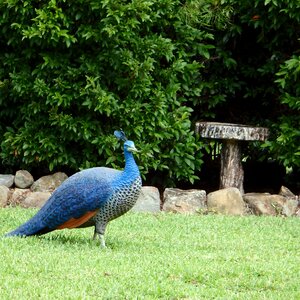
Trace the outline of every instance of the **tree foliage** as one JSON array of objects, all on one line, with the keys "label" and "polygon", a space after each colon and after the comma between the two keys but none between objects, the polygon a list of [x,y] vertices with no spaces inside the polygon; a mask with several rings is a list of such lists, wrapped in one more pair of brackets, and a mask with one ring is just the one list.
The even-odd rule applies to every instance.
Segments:
[{"label": "tree foliage", "polygon": [[[0,5],[0,28],[2,36],[0,43],[0,111],[1,157],[3,166],[24,167],[44,166],[51,170],[67,166],[73,170],[100,165],[121,167],[123,158],[119,155],[118,144],[112,135],[113,130],[122,128],[141,150],[138,158],[143,174],[153,171],[171,180],[195,180],[197,171],[201,169],[204,142],[194,135],[194,120],[211,120],[268,126],[272,133],[268,142],[264,144],[264,157],[272,158],[288,167],[300,167],[299,144],[299,53],[300,5],[297,0],[238,1],[234,0],[164,0],[67,1],[63,0],[31,1],[3,0]],[[254,145],[260,150],[261,145]]]},{"label": "tree foliage", "polygon": [[293,55],[291,59],[286,60],[284,64],[280,68],[277,74],[278,78],[275,82],[279,85],[280,99],[285,111],[279,118],[279,122],[275,126],[276,137],[272,140],[266,143],[265,147],[269,147],[274,156],[287,167],[292,168],[300,168],[300,84],[299,86],[300,78],[300,56]]},{"label": "tree foliage", "polygon": [[[238,13],[235,17],[235,23],[240,33],[240,39],[236,34],[233,40],[237,42],[236,47],[246,50],[241,69],[246,76],[239,77],[245,79],[246,97],[248,103],[254,102],[256,120],[270,128],[271,134],[268,141],[262,145],[264,149],[262,157],[269,158],[286,167],[286,171],[293,172],[286,179],[294,181],[295,187],[299,188],[300,160],[300,143],[299,84],[299,55],[300,21],[300,2],[296,0],[272,0],[245,2],[241,7],[239,1],[230,0],[231,4],[238,9]],[[245,46],[241,45],[239,41],[246,42]]]},{"label": "tree foliage", "polygon": [[[258,155],[254,159],[273,159],[289,168],[299,169],[300,163],[300,133],[299,74],[300,2],[296,0],[282,0],[248,1],[224,0],[219,2],[222,7],[230,5],[232,7],[231,24],[224,30],[215,32],[215,60],[211,62],[207,69],[207,81],[210,85],[214,79],[216,89],[209,89],[207,95],[211,106],[212,93],[225,101],[216,101],[216,105],[211,118],[219,121],[243,123],[251,125],[260,125],[269,127],[271,133],[269,139],[265,144],[259,145],[255,144],[256,151],[253,151],[253,144],[249,149],[250,156]],[[198,107],[203,106],[202,102],[198,102]]]},{"label": "tree foliage", "polygon": [[[0,42],[0,75],[1,93],[0,100],[2,125],[0,129],[2,134],[1,155],[4,164],[23,166],[46,165],[51,170],[65,165],[75,170],[104,164],[115,167],[122,166],[122,157],[115,151],[117,144],[112,135],[114,129],[122,128],[142,151],[138,157],[143,174],[153,170],[166,171],[170,179],[183,179],[192,181],[197,178],[194,173],[201,165],[201,144],[196,139],[191,119],[192,103],[201,93],[199,83],[205,62],[210,58],[210,52],[214,47],[212,33],[204,29],[208,21],[220,27],[226,24],[226,11],[220,13],[220,20],[212,22],[209,17],[211,3],[204,1],[192,1],[182,5],[180,1],[169,0],[163,1],[152,0],[134,1],[81,1],[50,0],[46,1],[27,1],[5,0],[0,7],[0,26],[3,37]],[[204,26],[199,19],[198,14],[207,17]],[[197,13],[191,9],[197,4]]]}]

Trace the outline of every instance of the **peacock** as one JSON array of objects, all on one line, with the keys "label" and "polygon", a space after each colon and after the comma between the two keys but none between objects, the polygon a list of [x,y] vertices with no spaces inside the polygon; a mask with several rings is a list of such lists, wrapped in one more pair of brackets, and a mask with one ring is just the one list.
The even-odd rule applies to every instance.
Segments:
[{"label": "peacock", "polygon": [[123,131],[115,131],[114,134],[118,139],[124,142],[125,167],[123,171],[105,167],[95,167],[83,170],[72,175],[59,186],[44,205],[33,217],[16,229],[6,234],[7,237],[16,236],[26,236],[41,235],[59,229],[70,228],[78,228],[94,226],[94,234],[93,239],[99,238],[103,247],[105,247],[105,240],[104,236],[107,224],[112,220],[122,215],[131,209],[138,199],[142,186],[142,182],[139,170],[132,153],[137,151],[133,141],[128,140]]}]

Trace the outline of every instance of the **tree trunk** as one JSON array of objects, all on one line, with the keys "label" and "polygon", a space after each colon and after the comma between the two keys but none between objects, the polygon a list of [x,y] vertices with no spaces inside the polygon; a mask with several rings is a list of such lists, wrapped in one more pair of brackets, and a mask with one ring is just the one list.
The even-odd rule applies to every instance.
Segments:
[{"label": "tree trunk", "polygon": [[235,187],[239,189],[242,194],[244,193],[243,184],[244,173],[241,161],[241,151],[240,146],[238,141],[232,140],[225,140],[222,146],[221,155],[221,160],[220,183],[220,189],[230,187]]}]

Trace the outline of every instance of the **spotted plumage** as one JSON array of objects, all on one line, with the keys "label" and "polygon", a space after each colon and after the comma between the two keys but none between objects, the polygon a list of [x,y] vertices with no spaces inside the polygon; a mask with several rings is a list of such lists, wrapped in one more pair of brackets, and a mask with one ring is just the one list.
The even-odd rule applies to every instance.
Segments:
[{"label": "spotted plumage", "polygon": [[114,194],[111,197],[91,220],[95,225],[95,234],[104,235],[107,223],[112,220],[122,215],[132,208],[136,202],[139,195],[142,184],[141,178],[139,177],[130,185],[123,184],[125,185],[118,187]]},{"label": "spotted plumage", "polygon": [[5,236],[27,236],[44,234],[57,229],[72,228],[77,228],[91,226],[95,227],[94,237],[99,236],[102,246],[105,246],[104,235],[107,223],[112,220],[122,215],[132,208],[136,201],[140,193],[142,183],[138,167],[135,162],[132,152],[137,151],[133,142],[126,139],[123,132],[116,131],[115,134],[118,138],[124,140],[124,145],[125,167],[123,171],[102,167],[90,168],[77,173],[67,179],[62,185],[57,188],[49,199],[36,215],[15,230]]}]

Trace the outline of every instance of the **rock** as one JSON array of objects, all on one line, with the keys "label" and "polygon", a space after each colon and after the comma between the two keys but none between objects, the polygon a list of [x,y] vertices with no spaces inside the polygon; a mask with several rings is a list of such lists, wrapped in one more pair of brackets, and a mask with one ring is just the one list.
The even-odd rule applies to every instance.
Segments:
[{"label": "rock", "polygon": [[10,191],[8,187],[3,185],[0,185],[0,207],[4,207],[6,206],[8,202],[9,192]]},{"label": "rock", "polygon": [[241,193],[238,188],[230,187],[232,188],[227,188],[216,191],[208,194],[207,198],[207,202],[208,210],[211,211],[223,214],[234,215],[245,215],[247,212],[247,208],[245,203],[243,200]]},{"label": "rock", "polygon": [[28,171],[24,170],[20,170],[16,172],[14,179],[15,186],[18,188],[26,188],[30,187],[33,183],[34,181],[33,177]]},{"label": "rock", "polygon": [[291,192],[287,187],[283,186],[282,185],[279,193],[279,195],[283,196],[287,198],[292,198],[296,199],[296,195]]},{"label": "rock", "polygon": [[5,175],[0,174],[0,185],[3,185],[9,188],[13,186],[14,182],[14,175],[9,175],[11,174]]},{"label": "rock", "polygon": [[136,203],[132,209],[132,211],[139,212],[159,212],[160,210],[160,196],[159,191],[156,187],[148,186],[143,186],[141,192],[141,193]]},{"label": "rock", "polygon": [[286,199],[285,203],[283,205],[282,214],[285,216],[293,216],[295,215],[298,208],[298,201],[295,199],[294,199],[288,198],[290,199]]},{"label": "rock", "polygon": [[10,205],[15,206],[20,205],[20,203],[24,201],[27,196],[31,193],[30,189],[23,189],[15,188],[11,196],[8,201]]},{"label": "rock", "polygon": [[206,192],[203,190],[198,190],[194,189],[188,190],[183,190],[175,188],[166,188],[163,195],[164,199],[163,210],[168,212],[191,213],[195,213],[202,209],[206,209]]},{"label": "rock", "polygon": [[40,178],[32,184],[31,189],[31,191],[36,192],[53,192],[62,182],[68,178],[68,177],[65,173],[59,172],[56,173],[52,175],[50,175],[44,176]]},{"label": "rock", "polygon": [[298,201],[294,199],[289,198],[279,195],[273,195],[266,193],[250,193],[243,196],[244,201],[247,202],[250,209],[255,215],[271,215],[275,216],[278,215],[291,216],[296,214],[297,207],[298,205]]},{"label": "rock", "polygon": [[49,198],[51,195],[51,193],[49,192],[32,192],[27,195],[27,196],[20,204],[22,207],[27,208],[41,208]]}]

